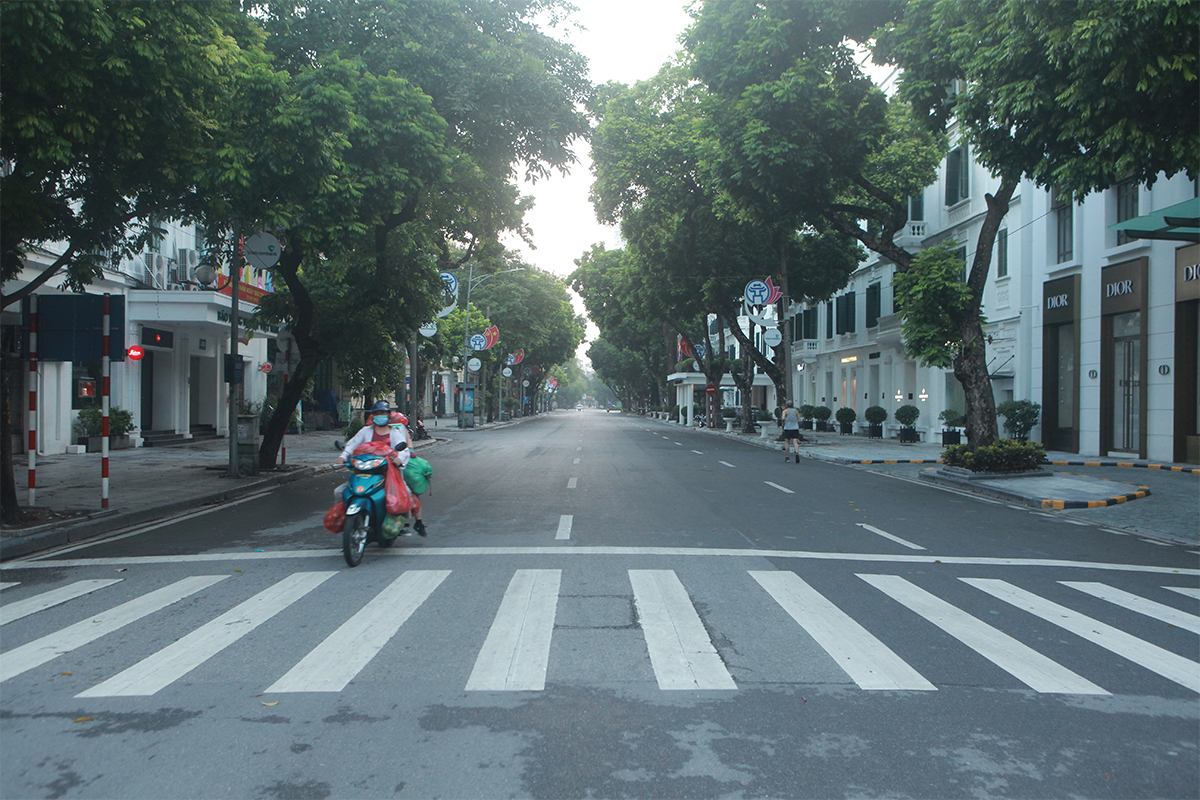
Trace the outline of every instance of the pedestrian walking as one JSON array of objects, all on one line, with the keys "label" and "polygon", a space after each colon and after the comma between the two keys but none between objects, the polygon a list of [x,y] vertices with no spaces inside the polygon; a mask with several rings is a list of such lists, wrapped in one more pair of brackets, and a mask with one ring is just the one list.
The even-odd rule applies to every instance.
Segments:
[{"label": "pedestrian walking", "polygon": [[801,440],[800,431],[800,417],[792,401],[787,401],[781,416],[785,445],[785,464],[791,454],[794,444],[795,450],[795,463],[799,464],[799,445]]}]

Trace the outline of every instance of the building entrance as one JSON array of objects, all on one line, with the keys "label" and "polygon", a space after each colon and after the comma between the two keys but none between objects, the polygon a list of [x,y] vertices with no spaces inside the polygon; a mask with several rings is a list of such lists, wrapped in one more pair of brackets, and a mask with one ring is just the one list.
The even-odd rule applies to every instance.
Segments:
[{"label": "building entrance", "polygon": [[1140,311],[1113,316],[1113,362],[1111,394],[1113,406],[1112,449],[1128,453],[1139,453],[1141,449],[1140,431],[1141,427],[1141,336]]}]

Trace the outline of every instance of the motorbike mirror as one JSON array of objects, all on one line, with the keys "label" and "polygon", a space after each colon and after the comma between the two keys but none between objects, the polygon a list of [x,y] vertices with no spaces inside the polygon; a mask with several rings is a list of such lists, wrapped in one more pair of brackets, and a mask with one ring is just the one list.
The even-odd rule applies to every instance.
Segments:
[{"label": "motorbike mirror", "polygon": [[395,448],[397,452],[405,450],[408,446],[406,442],[401,442]]},{"label": "motorbike mirror", "polygon": [[334,444],[334,449],[340,450],[344,449],[344,443],[339,440],[335,440],[333,444]]}]

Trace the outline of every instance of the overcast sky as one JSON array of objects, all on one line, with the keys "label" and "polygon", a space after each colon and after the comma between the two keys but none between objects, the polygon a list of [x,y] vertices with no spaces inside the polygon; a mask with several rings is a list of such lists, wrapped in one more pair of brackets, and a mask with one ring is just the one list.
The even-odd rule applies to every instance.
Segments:
[{"label": "overcast sky", "polygon": [[[677,39],[691,21],[685,11],[687,0],[573,0],[579,11],[573,16],[585,29],[552,34],[571,43],[588,59],[593,84],[617,81],[627,84],[652,77],[678,48]],[[579,160],[567,176],[555,176],[532,185],[524,184],[521,191],[535,197],[536,205],[525,217],[532,231],[536,250],[527,249],[518,239],[508,240],[508,246],[521,252],[525,260],[548,272],[566,277],[575,267],[574,262],[594,243],[601,242],[611,249],[619,244],[616,228],[598,224],[588,197],[591,180],[589,149],[587,142],[577,142],[575,148]],[[598,335],[594,326],[589,326],[588,340]],[[586,351],[586,343],[580,350],[581,357]]]}]

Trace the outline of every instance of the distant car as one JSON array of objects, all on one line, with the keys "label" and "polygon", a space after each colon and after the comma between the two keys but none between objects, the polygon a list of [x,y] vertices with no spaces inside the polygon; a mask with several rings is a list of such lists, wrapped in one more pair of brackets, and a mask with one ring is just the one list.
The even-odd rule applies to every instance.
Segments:
[{"label": "distant car", "polygon": [[578,412],[583,410],[583,405],[581,404],[577,404],[575,408]]}]

